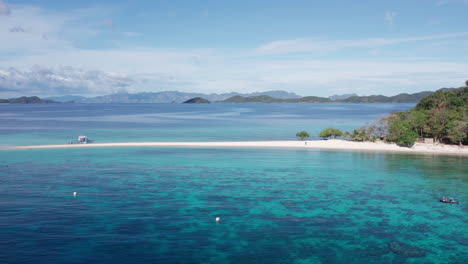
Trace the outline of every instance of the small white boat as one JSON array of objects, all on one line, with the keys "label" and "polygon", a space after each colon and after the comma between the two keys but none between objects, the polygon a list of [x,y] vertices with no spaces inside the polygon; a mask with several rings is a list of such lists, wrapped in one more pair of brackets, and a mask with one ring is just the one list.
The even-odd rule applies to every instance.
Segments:
[{"label": "small white boat", "polygon": [[81,144],[85,144],[90,143],[90,142],[87,137],[88,136],[79,136],[78,139],[78,143]]}]

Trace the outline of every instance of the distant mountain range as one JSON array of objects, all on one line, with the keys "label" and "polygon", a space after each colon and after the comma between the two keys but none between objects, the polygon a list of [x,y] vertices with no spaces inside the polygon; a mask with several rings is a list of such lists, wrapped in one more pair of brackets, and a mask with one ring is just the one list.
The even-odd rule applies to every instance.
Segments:
[{"label": "distant mountain range", "polygon": [[[119,93],[89,98],[81,96],[70,95],[58,97],[52,97],[41,99],[37,96],[29,97],[22,97],[10,99],[0,99],[0,103],[21,103],[25,104],[32,103],[51,103],[64,102],[87,103],[181,103],[197,97],[205,99],[212,102],[227,103],[331,103],[335,102],[348,103],[416,103],[424,97],[435,92],[427,91],[411,94],[403,93],[393,96],[374,95],[368,96],[359,96],[355,94],[334,95],[329,97],[323,97],[311,96],[301,97],[297,94],[279,90],[275,91],[259,92],[243,94],[234,92],[219,94],[188,93],[175,91],[170,91],[150,93],[150,92],[130,94],[131,93]],[[452,88],[443,88],[440,90],[448,90]]]},{"label": "distant mountain range", "polygon": [[393,96],[388,97],[382,95],[360,96],[353,96],[346,99],[340,100],[336,100],[339,101],[349,103],[414,103],[418,102],[423,98],[435,92],[431,91],[425,91],[412,94],[403,93]]},{"label": "distant mountain range", "polygon": [[324,103],[335,102],[328,98],[312,96],[303,97],[299,98],[290,98],[286,99],[274,98],[270,96],[266,95],[261,95],[259,96],[253,96],[249,97],[239,96],[234,96],[222,101],[219,101],[219,103]]},{"label": "distant mountain range", "polygon": [[267,95],[275,98],[279,98],[283,99],[288,98],[300,98],[300,96],[296,94],[278,90],[277,91],[257,92],[244,94],[235,92],[218,94],[214,93],[210,94],[196,93],[188,93],[175,91],[153,92],[147,92],[131,94],[129,93],[119,93],[95,97],[89,98],[69,95],[60,97],[50,97],[46,99],[64,102],[73,101],[77,103],[181,103],[193,98],[198,97],[204,98],[210,101],[221,101],[234,96],[252,96]]},{"label": "distant mountain range", "polygon": [[330,103],[334,102],[349,103],[414,103],[418,102],[423,98],[428,95],[434,93],[430,91],[426,91],[412,94],[403,93],[395,96],[390,96],[390,97],[381,95],[361,96],[354,96],[348,97],[344,99],[334,99],[322,97],[310,96],[298,98],[292,98],[286,99],[274,98],[270,96],[266,95],[246,97],[240,96],[234,96],[225,100],[219,102],[222,103]]},{"label": "distant mountain range", "polygon": [[338,95],[329,96],[328,98],[332,100],[338,100],[345,99],[350,98],[348,97],[358,96],[357,94],[353,93],[352,94],[348,94]]},{"label": "distant mountain range", "polygon": [[40,99],[39,97],[35,96],[28,97],[24,96],[22,97],[7,99],[0,99],[0,103],[19,104],[43,104],[56,103],[60,103],[60,102],[49,100]]},{"label": "distant mountain range", "polygon": [[86,99],[88,98],[82,96],[68,95],[64,95],[66,96],[52,97],[48,97],[44,99],[51,100],[59,102],[68,102],[73,101],[75,102]]}]

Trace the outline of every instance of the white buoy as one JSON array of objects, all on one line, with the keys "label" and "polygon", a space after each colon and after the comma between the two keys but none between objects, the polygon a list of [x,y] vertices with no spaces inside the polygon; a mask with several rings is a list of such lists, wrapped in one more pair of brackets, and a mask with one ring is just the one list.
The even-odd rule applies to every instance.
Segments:
[{"label": "white buoy", "polygon": [[78,192],[73,192],[73,196],[76,197],[77,193]]},{"label": "white buoy", "polygon": [[220,221],[220,217],[216,217],[215,221],[216,219],[216,222],[218,222]]}]

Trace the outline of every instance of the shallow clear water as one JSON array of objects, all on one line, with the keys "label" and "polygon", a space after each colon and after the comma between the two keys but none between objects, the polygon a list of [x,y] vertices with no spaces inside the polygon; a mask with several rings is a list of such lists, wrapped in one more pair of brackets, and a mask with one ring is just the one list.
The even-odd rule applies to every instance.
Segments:
[{"label": "shallow clear water", "polygon": [[[465,157],[366,152],[307,150],[302,149],[141,148],[63,149],[33,150],[0,150],[0,263],[375,263],[466,263],[468,243],[467,229],[468,161]],[[42,134],[64,135],[63,131],[55,132],[44,125],[33,133],[25,131],[20,123],[14,129],[19,133],[3,134],[5,142],[19,142],[22,137],[38,144]],[[106,121],[99,122],[94,131],[106,131],[116,139],[124,139],[112,121],[107,130],[101,127]],[[441,196],[456,197],[462,203],[452,205],[437,202]],[[311,128],[328,122],[322,118],[312,119],[308,113]],[[205,140],[223,140],[223,126],[219,126],[216,136]],[[350,116],[334,117],[352,124],[368,121],[349,121]],[[252,128],[264,127],[257,120],[251,116]],[[395,242],[417,247],[394,249]],[[290,120],[278,118],[264,128]],[[226,132],[228,139],[236,139],[236,133]],[[142,128],[141,136],[156,128]],[[173,138],[192,140],[179,134]],[[217,126],[205,120],[212,130]],[[292,124],[301,124],[298,120],[292,119]],[[216,217],[222,218],[219,223],[214,222]],[[254,110],[266,114],[267,110]]]}]

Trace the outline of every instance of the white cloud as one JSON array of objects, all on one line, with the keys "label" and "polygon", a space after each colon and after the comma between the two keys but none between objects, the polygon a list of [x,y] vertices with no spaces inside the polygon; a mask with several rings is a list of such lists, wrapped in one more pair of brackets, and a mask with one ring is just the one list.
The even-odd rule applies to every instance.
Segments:
[{"label": "white cloud", "polygon": [[398,44],[420,41],[424,41],[444,39],[468,36],[468,32],[459,32],[455,33],[441,34],[417,37],[395,38],[372,38],[348,40],[332,40],[310,39],[303,39],[287,40],[275,41],[262,45],[255,50],[262,54],[276,54],[299,53],[303,53],[307,52],[311,53],[318,52],[326,52],[350,48],[372,48]]},{"label": "white cloud", "polygon": [[135,37],[143,35],[141,33],[133,32],[122,32],[122,36],[123,35],[127,37]]},{"label": "white cloud", "polygon": [[[103,19],[112,15],[98,9],[84,9],[63,13],[55,13],[29,6],[12,6],[8,16],[0,16],[0,98],[19,95],[34,94],[42,96],[79,93],[86,95],[100,95],[125,90],[131,92],[171,90],[207,92],[227,92],[231,91],[246,92],[282,89],[305,95],[328,95],[339,92],[356,92],[360,94],[378,93],[391,94],[405,91],[434,89],[444,86],[455,86],[465,80],[468,69],[468,63],[443,62],[439,59],[403,58],[379,59],[380,54],[375,54],[370,61],[364,58],[350,59],[334,59],[327,57],[320,59],[305,53],[329,53],[345,49],[372,49],[411,42],[441,40],[468,36],[468,32],[453,33],[401,38],[368,38],[343,40],[303,38],[292,40],[273,41],[257,48],[238,50],[208,49],[194,49],[124,46],[102,49],[81,48],[77,43],[91,39],[96,36],[106,36],[98,30],[107,30]],[[139,33],[127,31],[115,34],[110,38],[135,36]],[[379,48],[379,53],[385,54],[385,50]],[[341,87],[346,87],[347,91],[340,91]],[[113,24],[110,19],[106,25]]]},{"label": "white cloud", "polygon": [[2,0],[0,0],[0,16],[4,15],[6,16],[10,15],[10,9],[6,2],[5,2]]},{"label": "white cloud", "polygon": [[50,68],[38,65],[34,65],[30,70],[24,71],[11,67],[5,70],[0,70],[0,91],[15,92],[21,94],[82,94],[91,93],[97,89],[101,92],[110,93],[120,91],[135,83],[136,81],[122,74],[108,73],[100,71],[79,69],[71,67]]},{"label": "white cloud", "polygon": [[468,4],[468,0],[440,0],[436,2],[436,6],[444,6],[450,4]]},{"label": "white cloud", "polygon": [[27,31],[22,27],[20,26],[15,26],[11,28],[10,27],[9,32],[14,33],[23,33]]},{"label": "white cloud", "polygon": [[394,19],[397,15],[397,13],[395,12],[390,11],[386,11],[384,17],[385,21],[390,24],[393,24],[394,20]]}]

